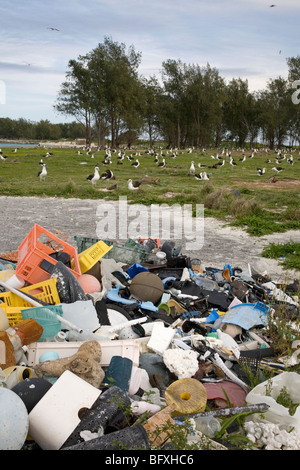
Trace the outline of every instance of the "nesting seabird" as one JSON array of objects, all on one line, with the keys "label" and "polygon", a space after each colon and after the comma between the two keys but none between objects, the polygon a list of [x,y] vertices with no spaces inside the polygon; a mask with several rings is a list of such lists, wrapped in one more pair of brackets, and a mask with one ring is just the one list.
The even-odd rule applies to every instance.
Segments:
[{"label": "nesting seabird", "polygon": [[281,172],[284,168],[282,167],[273,167],[272,170],[277,172],[277,173]]},{"label": "nesting seabird", "polygon": [[101,179],[107,180],[112,179],[114,179],[114,175],[112,171],[108,169],[103,173],[101,175]]},{"label": "nesting seabird", "polygon": [[258,176],[262,176],[265,172],[265,168],[257,168],[257,174]]},{"label": "nesting seabird", "polygon": [[107,191],[111,191],[117,189],[117,182],[114,182],[114,183],[106,188]]},{"label": "nesting seabird", "polygon": [[196,180],[209,180],[209,176],[206,172],[202,172],[200,173],[194,175],[194,176]]},{"label": "nesting seabird", "polygon": [[134,167],[137,168],[138,168],[140,164],[138,159],[135,159],[137,160],[130,165]]},{"label": "nesting seabird", "polygon": [[163,158],[161,163],[158,164],[158,167],[163,168],[165,165],[165,159]]},{"label": "nesting seabird", "polygon": [[131,190],[138,190],[141,184],[141,182],[137,181],[132,181],[132,179],[129,179],[128,182],[128,189]]}]

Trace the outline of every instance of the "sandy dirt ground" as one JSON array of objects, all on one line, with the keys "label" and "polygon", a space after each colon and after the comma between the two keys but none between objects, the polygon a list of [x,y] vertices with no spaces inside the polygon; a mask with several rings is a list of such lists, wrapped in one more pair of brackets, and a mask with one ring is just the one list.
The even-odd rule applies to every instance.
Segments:
[{"label": "sandy dirt ground", "polygon": [[[10,197],[0,196],[0,212],[1,216],[0,233],[0,253],[5,253],[17,250],[19,245],[24,239],[35,223],[65,239],[71,244],[77,246],[73,236],[96,238],[105,238],[98,230],[103,228],[105,218],[104,214],[110,213],[111,220],[117,219],[118,227],[126,231],[126,223],[138,220],[123,212],[124,207],[120,209],[119,201],[113,202],[102,200],[90,200],[72,199],[25,197]],[[176,239],[176,230],[171,233],[169,237],[159,237],[163,240],[174,240],[176,248],[181,246],[181,253],[191,257],[200,259],[202,267],[215,267],[221,269],[226,263],[234,267],[238,266],[246,271],[249,264],[262,274],[266,272],[275,280],[287,280],[299,279],[300,272],[283,270],[278,260],[271,260],[261,257],[262,248],[272,242],[277,243],[284,243],[288,241],[300,242],[300,230],[292,231],[261,237],[251,237],[245,231],[227,226],[214,218],[206,218],[197,226],[203,233],[201,238],[195,235],[196,228],[184,233],[181,238]],[[106,235],[106,239],[120,239],[119,232],[113,232],[111,237]],[[127,210],[133,211],[136,207],[128,204]],[[193,237],[194,242],[191,251],[189,243]],[[108,218],[108,227],[111,226]]]}]

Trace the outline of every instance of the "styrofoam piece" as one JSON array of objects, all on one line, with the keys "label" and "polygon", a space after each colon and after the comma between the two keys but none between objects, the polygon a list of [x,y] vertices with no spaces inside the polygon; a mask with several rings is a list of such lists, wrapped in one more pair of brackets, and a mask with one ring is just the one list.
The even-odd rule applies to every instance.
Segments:
[{"label": "styrofoam piece", "polygon": [[83,408],[91,408],[101,393],[101,391],[68,370],[64,372],[35,406],[29,414],[29,434],[38,445],[44,450],[59,450],[64,443],[80,422],[79,411]]},{"label": "styrofoam piece", "polygon": [[[100,365],[104,367],[109,365],[112,357],[117,355],[131,359],[134,365],[138,365],[139,363],[140,345],[134,340],[113,340],[111,341],[98,341],[101,347],[102,355]],[[73,342],[35,342],[28,345],[28,367],[38,364],[40,356],[46,352],[52,351],[56,351],[60,358],[69,357],[76,353],[78,349],[84,342],[75,341]]]},{"label": "styrofoam piece", "polygon": [[175,334],[175,330],[171,328],[167,328],[160,322],[153,326],[151,336],[148,342],[147,347],[152,350],[157,354],[162,355],[169,346]]}]

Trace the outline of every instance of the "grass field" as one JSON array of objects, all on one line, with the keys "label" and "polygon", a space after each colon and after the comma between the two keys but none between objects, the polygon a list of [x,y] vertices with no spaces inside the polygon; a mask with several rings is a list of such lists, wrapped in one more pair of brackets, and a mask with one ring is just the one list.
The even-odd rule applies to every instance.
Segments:
[{"label": "grass field", "polygon": [[[218,151],[210,149],[206,151],[194,150],[190,153],[186,150],[176,152],[176,158],[171,158],[171,152],[157,150],[160,163],[164,153],[166,164],[164,168],[159,168],[154,162],[154,156],[149,154],[144,150],[121,152],[126,155],[122,165],[118,165],[118,153],[112,153],[112,164],[103,165],[105,151],[95,151],[88,155],[83,149],[80,156],[76,148],[48,148],[21,148],[15,153],[13,148],[2,148],[3,155],[7,157],[5,161],[0,160],[0,195],[78,198],[116,200],[121,196],[126,196],[129,202],[145,204],[204,204],[206,215],[213,216],[237,226],[243,227],[251,234],[256,236],[300,228],[300,156],[299,151],[293,153],[294,165],[287,163],[288,153],[286,159],[279,164],[275,164],[277,153],[261,151],[256,153],[252,159],[250,150],[245,152],[246,160],[241,161],[243,155],[242,151],[231,152],[237,166],[230,166],[229,156],[219,154],[225,160],[225,164],[216,168],[210,168],[219,161],[215,158]],[[108,192],[104,190],[114,181],[99,180],[95,189],[87,179],[88,175],[92,173],[97,162],[102,174],[108,168],[113,171],[118,189]],[[193,160],[196,172],[206,171],[209,175],[209,181],[198,181],[188,173]],[[141,185],[139,190],[133,191],[128,189],[128,178],[139,181],[147,175],[149,179],[147,183]],[[48,174],[45,181],[40,181],[37,175],[41,168],[39,164],[41,157],[47,165]],[[131,155],[141,163],[137,169],[126,157]],[[267,168],[262,176],[257,176],[257,168]],[[282,172],[276,173],[272,168],[281,166]],[[203,169],[198,167],[198,162],[207,166]],[[275,182],[269,181],[272,176],[276,178]],[[45,156],[48,151],[51,155]]]}]

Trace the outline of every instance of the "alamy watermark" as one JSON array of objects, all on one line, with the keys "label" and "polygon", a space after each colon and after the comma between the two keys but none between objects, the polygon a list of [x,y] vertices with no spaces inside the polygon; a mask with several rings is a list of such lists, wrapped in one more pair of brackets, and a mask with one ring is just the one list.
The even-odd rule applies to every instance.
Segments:
[{"label": "alamy watermark", "polygon": [[0,104],[6,104],[6,85],[4,81],[2,80],[0,80]]},{"label": "alamy watermark", "polygon": [[131,239],[136,240],[142,238],[158,238],[161,240],[167,240],[178,241],[181,247],[189,251],[197,251],[203,247],[204,243],[204,204],[183,204],[185,205],[174,204],[170,206],[166,204],[151,204],[151,206],[145,206],[140,204],[128,205],[126,196],[121,196],[118,202],[105,202],[98,205],[96,213],[96,234],[99,239],[121,241]]},{"label": "alamy watermark", "polygon": [[295,80],[292,84],[292,88],[296,88],[296,90],[292,95],[292,100],[293,104],[299,104],[300,102],[300,80]]}]

